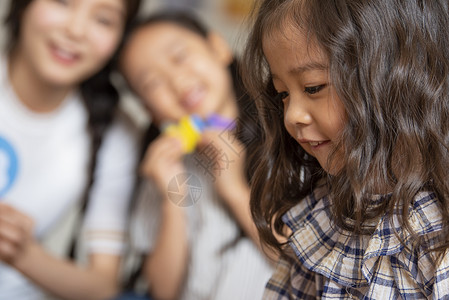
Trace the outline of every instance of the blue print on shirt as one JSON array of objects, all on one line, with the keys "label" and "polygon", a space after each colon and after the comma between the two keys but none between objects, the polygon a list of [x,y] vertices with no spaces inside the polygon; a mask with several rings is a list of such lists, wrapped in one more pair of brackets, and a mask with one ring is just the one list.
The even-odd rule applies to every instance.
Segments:
[{"label": "blue print on shirt", "polygon": [[17,177],[18,169],[18,161],[16,152],[13,147],[4,137],[0,136],[0,200],[8,191],[13,185]]}]

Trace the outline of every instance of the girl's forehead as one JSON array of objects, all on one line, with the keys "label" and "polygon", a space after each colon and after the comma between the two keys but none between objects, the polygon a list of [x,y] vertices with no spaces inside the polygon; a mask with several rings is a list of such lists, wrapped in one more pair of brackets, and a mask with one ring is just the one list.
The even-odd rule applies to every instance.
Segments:
[{"label": "girl's forehead", "polygon": [[166,24],[156,23],[152,24],[145,25],[135,30],[125,45],[125,50],[131,50],[129,51],[124,51],[124,56],[133,55],[135,51],[143,51],[148,53],[147,60],[153,57],[149,54],[162,51],[163,54],[167,49],[170,49],[175,44],[180,41],[179,37],[183,34],[178,33],[176,28]]},{"label": "girl's forehead", "polygon": [[183,27],[183,26],[173,22],[167,21],[159,21],[154,23],[148,24],[143,26],[142,29],[146,30],[150,32],[156,32],[161,33],[161,32],[165,35],[172,35],[181,36],[184,38],[195,37],[200,35],[187,28]]},{"label": "girl's forehead", "polygon": [[136,31],[131,39],[129,44],[135,45],[138,49],[142,47],[148,49],[148,51],[161,51],[164,53],[178,45],[202,44],[206,44],[206,39],[194,32],[177,24],[163,21],[156,23],[144,25]]},{"label": "girl's forehead", "polygon": [[308,18],[308,13],[300,3],[302,0],[298,1],[292,0],[284,1],[276,8],[270,11],[266,11],[259,16],[260,25],[263,32],[270,32],[279,30],[280,32],[284,31],[289,28],[295,28],[299,30],[303,30],[306,26]]},{"label": "girl's forehead", "polygon": [[299,16],[292,11],[285,11],[285,15],[281,17],[276,17],[279,15],[277,14],[268,15],[266,19],[262,21],[261,36],[263,43],[285,41],[294,41],[300,39],[302,39],[305,35],[309,35],[309,31],[306,26],[304,18]]},{"label": "girl's forehead", "polygon": [[279,27],[271,32],[266,33],[262,41],[262,48],[265,59],[270,65],[271,71],[276,72],[286,68],[290,70],[303,69],[327,69],[329,65],[328,57],[318,43],[315,37],[309,34],[302,28],[298,28],[291,25],[286,24],[282,27]]},{"label": "girl's forehead", "polygon": [[304,29],[296,26],[290,22],[284,21],[283,23],[279,23],[277,27],[271,27],[270,30],[265,31],[262,37],[262,47],[264,52],[268,49],[275,49],[281,47],[286,47],[287,49],[294,50],[299,47],[301,48],[311,44],[311,39],[306,33]]}]

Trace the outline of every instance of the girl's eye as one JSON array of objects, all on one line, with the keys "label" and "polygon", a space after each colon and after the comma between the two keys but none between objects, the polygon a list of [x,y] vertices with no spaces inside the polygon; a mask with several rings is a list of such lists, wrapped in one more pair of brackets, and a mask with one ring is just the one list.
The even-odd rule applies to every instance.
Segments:
[{"label": "girl's eye", "polygon": [[322,85],[315,86],[309,87],[305,87],[304,92],[308,94],[311,94],[312,95],[317,93],[321,91],[326,85],[324,84]]},{"label": "girl's eye", "polygon": [[63,5],[65,5],[69,4],[69,0],[55,0],[55,2],[57,2]]},{"label": "girl's eye", "polygon": [[279,92],[275,97],[280,100],[282,101],[283,100],[289,96],[289,93],[284,91],[285,92]]},{"label": "girl's eye", "polygon": [[96,19],[98,23],[99,21],[99,23],[108,27],[113,27],[111,26],[115,25],[114,21],[110,18],[103,16],[97,16]]},{"label": "girl's eye", "polygon": [[176,63],[180,63],[184,62],[187,58],[188,57],[188,53],[184,50],[176,52],[173,58]]}]

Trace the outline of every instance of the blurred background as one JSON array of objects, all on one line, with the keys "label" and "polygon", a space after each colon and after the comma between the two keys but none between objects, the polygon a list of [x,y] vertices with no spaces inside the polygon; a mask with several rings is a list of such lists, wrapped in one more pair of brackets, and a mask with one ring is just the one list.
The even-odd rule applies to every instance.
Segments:
[{"label": "blurred background", "polygon": [[[223,35],[229,43],[237,55],[241,55],[247,36],[248,30],[247,17],[255,0],[142,0],[143,4],[139,13],[142,16],[161,9],[184,9],[195,13],[211,28]],[[45,243],[50,250],[56,254],[63,255],[66,253],[66,248],[71,235],[67,234],[75,216],[76,215],[72,214],[65,217],[63,223],[47,236]],[[121,89],[122,97],[121,104],[125,110],[129,112],[138,125],[145,126],[151,119],[136,100],[132,94],[125,89]],[[9,7],[10,0],[0,0],[0,15],[2,23]],[[5,29],[0,25],[0,45],[3,49],[5,37]],[[117,80],[118,86],[120,86],[121,80],[118,75]]]},{"label": "blurred background", "polygon": [[[237,55],[241,54],[248,33],[247,18],[253,4],[254,0],[142,0],[142,5],[140,15],[143,16],[159,9],[181,9],[194,12],[211,28],[223,35],[230,44]],[[139,125],[144,126],[149,122],[149,118],[144,112],[133,96],[125,90],[122,90],[122,104],[127,111],[129,111]],[[0,0],[0,15],[2,23],[7,12],[10,0]],[[5,35],[3,26],[1,26],[0,33],[0,45],[3,50]],[[120,78],[117,78],[117,82],[120,83]]]},{"label": "blurred background", "polygon": [[[252,5],[254,0],[142,0],[143,4],[140,13],[142,15],[148,14],[155,10],[163,8],[176,8],[190,10],[198,13],[203,20],[211,27],[222,33],[229,41],[236,51],[242,50],[242,37],[244,41],[246,34],[246,27],[242,24],[245,18]],[[2,21],[9,5],[9,0],[0,0],[0,14]],[[0,42],[3,43],[4,36],[2,27],[0,31]]]}]

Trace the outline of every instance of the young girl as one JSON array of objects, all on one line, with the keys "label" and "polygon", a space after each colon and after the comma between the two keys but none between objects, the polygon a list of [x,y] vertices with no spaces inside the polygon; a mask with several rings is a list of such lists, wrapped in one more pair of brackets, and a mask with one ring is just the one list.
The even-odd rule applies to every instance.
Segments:
[{"label": "young girl", "polygon": [[449,18],[447,1],[390,0],[351,1],[264,0],[260,5],[245,54],[245,81],[257,102],[267,137],[263,146],[266,150],[255,176],[251,198],[252,213],[263,239],[284,253],[267,287],[263,299],[446,299],[449,294],[448,214],[449,186],[449,37],[448,32]]},{"label": "young girl", "polygon": [[[231,51],[227,43],[217,33],[209,32],[194,18],[186,14],[173,12],[154,15],[139,25],[128,39],[121,57],[122,71],[131,87],[142,100],[152,117],[152,125],[148,131],[144,157],[141,163],[142,183],[136,217],[141,220],[135,224],[137,248],[148,253],[143,270],[150,287],[150,294],[156,299],[256,299],[261,297],[264,286],[270,275],[270,265],[259,250],[257,232],[250,215],[248,178],[251,171],[245,164],[245,146],[258,141],[252,137],[258,130],[255,123],[249,122],[255,111],[249,100],[243,94],[238,77],[232,77],[237,74]],[[168,124],[186,121],[185,116],[195,115],[196,121],[203,120],[205,128],[196,149],[192,140],[188,149],[184,148],[182,135],[159,132]],[[237,140],[232,130],[233,124],[237,118],[247,120],[241,131],[242,135]],[[195,151],[188,155],[186,151]]]},{"label": "young girl", "polygon": [[[20,1],[11,1],[6,23],[9,33],[8,51],[0,61],[0,152],[3,158],[3,184],[0,188],[0,299],[41,299],[43,291],[65,299],[109,299],[118,289],[116,281],[124,239],[126,211],[133,185],[136,158],[133,128],[121,117],[115,121],[118,94],[109,80],[112,64],[108,63],[118,48],[125,27],[136,13],[140,1],[106,0],[73,0],[66,1],[44,0]],[[53,255],[40,244],[48,231],[55,227],[73,206],[84,198],[82,206],[86,211],[84,226],[89,257],[87,265],[82,267]]]}]

